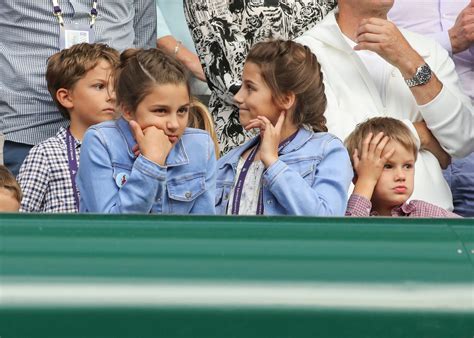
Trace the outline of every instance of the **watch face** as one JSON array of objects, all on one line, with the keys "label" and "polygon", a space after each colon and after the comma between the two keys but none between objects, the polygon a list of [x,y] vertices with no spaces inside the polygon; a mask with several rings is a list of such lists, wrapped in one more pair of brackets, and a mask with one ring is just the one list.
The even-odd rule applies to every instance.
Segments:
[{"label": "watch face", "polygon": [[418,79],[418,82],[421,84],[427,83],[430,80],[431,76],[431,71],[430,67],[426,64],[425,64],[419,68],[419,70],[416,75]]}]

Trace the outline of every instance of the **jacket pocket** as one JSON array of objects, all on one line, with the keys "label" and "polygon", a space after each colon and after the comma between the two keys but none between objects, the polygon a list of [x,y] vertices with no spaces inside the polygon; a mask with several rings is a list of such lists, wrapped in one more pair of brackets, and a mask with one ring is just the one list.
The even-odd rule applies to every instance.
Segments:
[{"label": "jacket pocket", "polygon": [[320,158],[313,158],[309,159],[296,161],[292,163],[288,163],[288,166],[293,170],[299,173],[302,178],[310,185],[312,185],[314,181],[315,177],[316,171],[317,166],[320,161]]},{"label": "jacket pocket", "polygon": [[205,178],[205,174],[200,174],[198,175],[183,177],[177,177],[172,179],[167,182],[167,189],[169,198],[173,200],[187,202],[195,200],[199,196],[206,191]]}]

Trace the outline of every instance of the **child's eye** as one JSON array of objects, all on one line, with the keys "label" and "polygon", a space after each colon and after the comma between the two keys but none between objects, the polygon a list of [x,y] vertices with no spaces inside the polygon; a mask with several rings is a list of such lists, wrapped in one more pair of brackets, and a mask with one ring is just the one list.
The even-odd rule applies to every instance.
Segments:
[{"label": "child's eye", "polygon": [[183,115],[187,114],[189,111],[189,107],[183,107],[178,110],[178,114]]},{"label": "child's eye", "polygon": [[160,114],[164,114],[166,113],[166,109],[162,108],[157,108],[152,111],[154,113]]},{"label": "child's eye", "polygon": [[384,169],[391,169],[392,167],[392,165],[390,164],[385,164],[384,167]]},{"label": "child's eye", "polygon": [[411,164],[405,164],[404,167],[406,169],[412,169],[413,167],[413,165]]},{"label": "child's eye", "polygon": [[105,85],[101,83],[98,83],[94,85],[94,88],[100,90],[104,89],[105,87]]}]

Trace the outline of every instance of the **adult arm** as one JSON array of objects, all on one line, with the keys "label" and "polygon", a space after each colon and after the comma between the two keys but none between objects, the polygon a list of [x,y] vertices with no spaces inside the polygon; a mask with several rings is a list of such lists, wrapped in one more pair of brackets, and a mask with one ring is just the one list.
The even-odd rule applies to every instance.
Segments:
[{"label": "adult arm", "polygon": [[157,16],[157,38],[156,43],[157,47],[166,50],[168,53],[173,54],[178,58],[195,77],[203,81],[206,81],[204,73],[198,56],[187,48],[179,41],[174,38],[169,28],[158,4],[156,5]]},{"label": "adult arm", "polygon": [[[426,84],[410,87],[411,92],[417,103],[426,124],[435,137],[447,152],[452,155],[461,157],[468,154],[474,150],[474,110],[469,99],[462,91],[453,61],[445,50],[433,42],[430,49],[433,62],[430,64],[433,74],[431,78]],[[413,78],[417,68],[425,63],[424,59],[412,46],[394,24],[386,20],[378,18],[363,19],[357,31],[357,50],[370,50],[377,53],[388,62],[397,68],[405,79]],[[426,40],[418,43],[429,44]]]},{"label": "adult arm", "polygon": [[134,44],[137,48],[152,48],[156,46],[156,8],[154,0],[134,0],[134,6],[132,10],[134,11],[134,15],[133,22],[135,35]]}]

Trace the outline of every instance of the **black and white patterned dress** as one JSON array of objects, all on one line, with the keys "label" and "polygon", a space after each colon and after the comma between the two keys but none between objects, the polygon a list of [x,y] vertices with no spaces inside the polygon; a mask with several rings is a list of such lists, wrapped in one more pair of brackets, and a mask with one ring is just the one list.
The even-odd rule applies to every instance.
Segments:
[{"label": "black and white patterned dress", "polygon": [[238,116],[238,110],[233,101],[233,97],[241,82],[241,76],[246,55],[253,44],[271,38],[293,39],[299,36],[312,27],[337,5],[337,0],[187,0],[183,0],[185,15],[210,88],[212,92],[209,107],[214,119],[221,149],[225,153],[244,142],[248,137],[239,123]]}]

